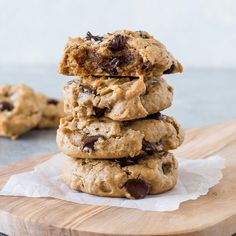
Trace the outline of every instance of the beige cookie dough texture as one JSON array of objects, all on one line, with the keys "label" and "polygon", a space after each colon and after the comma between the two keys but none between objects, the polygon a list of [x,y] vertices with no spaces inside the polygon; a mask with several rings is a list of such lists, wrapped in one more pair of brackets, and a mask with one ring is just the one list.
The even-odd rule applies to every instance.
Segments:
[{"label": "beige cookie dough texture", "polygon": [[78,160],[69,159],[66,164],[63,171],[62,177],[67,185],[74,190],[78,190],[83,192],[100,196],[133,198],[131,194],[127,190],[125,186],[126,182],[131,179],[140,179],[149,185],[150,189],[148,194],[156,194],[170,190],[175,186],[177,179],[177,174],[178,164],[172,153],[167,153],[160,157],[158,153],[154,154],[154,155],[139,159],[135,165],[133,165],[122,167],[113,160],[104,160],[76,159]]},{"label": "beige cookie dough texture", "polygon": [[[164,116],[163,120],[145,119],[126,122],[119,122],[104,118],[99,119],[95,118],[80,119],[71,117],[66,117],[62,119],[57,133],[57,143],[60,150],[67,155],[76,158],[107,159],[129,157],[133,157],[137,156],[143,152],[143,141],[145,140],[152,143],[157,144],[157,150],[160,151],[174,149],[181,145],[184,137],[184,132],[174,118]],[[87,148],[84,144],[87,137],[101,135],[102,137],[98,138],[98,140],[94,142],[93,148]]]},{"label": "beige cookie dough texture", "polygon": [[[182,72],[183,69],[181,64],[168,52],[164,45],[146,32],[140,31],[135,32],[127,30],[122,30],[106,34],[101,42],[78,37],[79,38],[69,38],[66,47],[65,45],[64,55],[59,66],[59,72],[65,75],[71,75],[75,76],[79,75],[92,75],[107,76],[112,74],[103,70],[100,63],[106,58],[116,57],[117,59],[121,54],[123,57],[128,54],[132,59],[130,62],[124,63],[116,68],[117,72],[115,75],[122,76],[135,76],[158,77],[166,73]],[[127,42],[124,50],[121,50],[113,52],[108,48],[113,39],[118,35],[127,37]],[[149,63],[150,67],[148,70],[142,68]]]},{"label": "beige cookie dough texture", "polygon": [[87,76],[68,82],[64,87],[64,93],[65,111],[69,114],[79,117],[87,117],[96,115],[96,110],[94,108],[105,109],[104,116],[114,120],[122,121],[127,120],[131,120],[145,117],[149,114],[155,113],[165,109],[171,106],[173,94],[173,88],[167,84],[165,80],[161,78],[130,78],[124,77],[116,78]]},{"label": "beige cookie dough texture", "polygon": [[5,101],[10,103],[13,105],[13,109],[9,111],[8,110],[0,111],[0,135],[9,137],[15,139],[22,134],[30,130],[37,125],[41,118],[42,112],[44,105],[36,94],[32,89],[25,85],[20,84],[18,85],[4,85],[0,86],[0,102]]}]

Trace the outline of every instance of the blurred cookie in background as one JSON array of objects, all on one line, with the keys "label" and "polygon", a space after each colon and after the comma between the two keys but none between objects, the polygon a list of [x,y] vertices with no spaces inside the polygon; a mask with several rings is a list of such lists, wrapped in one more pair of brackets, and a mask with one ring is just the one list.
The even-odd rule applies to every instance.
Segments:
[{"label": "blurred cookie in background", "polygon": [[44,104],[41,103],[39,98],[32,88],[22,84],[12,85],[6,85],[8,84],[0,86],[0,136],[5,136],[14,139],[18,138],[19,136],[37,126],[41,118],[42,112],[44,108]]},{"label": "blurred cookie in background", "polygon": [[31,88],[26,85],[22,84],[10,85],[6,84],[4,85],[0,85],[0,136],[4,137],[8,137],[12,139],[17,139],[21,135],[32,129],[37,128],[44,129],[52,128],[56,128],[59,124],[60,118],[64,116],[63,107],[63,102],[59,100],[55,99],[49,98],[43,94],[39,93],[35,91]]},{"label": "blurred cookie in background", "polygon": [[45,104],[43,109],[41,118],[36,128],[43,129],[57,128],[59,126],[60,118],[62,118],[64,115],[64,108],[63,101],[53,98],[49,98],[42,94],[39,94],[41,102]]}]

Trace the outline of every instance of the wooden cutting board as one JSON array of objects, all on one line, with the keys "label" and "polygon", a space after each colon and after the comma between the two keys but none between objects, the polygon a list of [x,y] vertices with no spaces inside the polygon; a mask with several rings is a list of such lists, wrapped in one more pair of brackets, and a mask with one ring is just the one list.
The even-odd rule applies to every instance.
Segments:
[{"label": "wooden cutting board", "polygon": [[[188,201],[181,204],[180,209],[170,212],[147,212],[135,209],[131,209],[112,207],[81,205],[55,199],[47,198],[8,197],[0,196],[0,231],[9,235],[34,235],[38,236],[55,235],[78,235],[82,236],[99,235],[183,235],[199,236],[197,235],[228,236],[236,232],[236,119],[223,124],[204,128],[187,130],[187,133],[184,145],[175,152],[178,157],[191,159],[206,158],[208,155],[216,153],[225,158],[226,162],[226,168],[223,172],[224,176],[220,183],[211,189],[207,195],[193,201]],[[25,161],[0,169],[0,188],[4,184],[11,175],[25,171],[29,171],[36,165],[48,159],[52,155],[48,155],[33,160]]]}]

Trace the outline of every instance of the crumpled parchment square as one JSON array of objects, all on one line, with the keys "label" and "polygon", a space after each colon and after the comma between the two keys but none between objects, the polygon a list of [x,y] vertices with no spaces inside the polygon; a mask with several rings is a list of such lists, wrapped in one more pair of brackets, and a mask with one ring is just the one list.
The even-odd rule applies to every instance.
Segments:
[{"label": "crumpled parchment square", "polygon": [[202,195],[206,195],[210,188],[217,184],[222,177],[222,170],[225,166],[225,162],[223,158],[217,155],[211,156],[205,159],[189,160],[178,159],[179,163],[179,176],[177,184],[171,191],[156,195],[147,196],[145,199],[133,200],[122,198],[100,197],[72,190],[63,182],[60,176],[64,163],[68,157],[61,153],[59,153],[50,158],[49,160],[35,167],[33,171],[17,174],[10,177],[10,178],[0,192],[0,195],[2,195],[36,197],[51,197],[76,203],[80,204],[99,205],[133,208],[150,211],[170,211],[177,210],[182,202],[196,199]]}]

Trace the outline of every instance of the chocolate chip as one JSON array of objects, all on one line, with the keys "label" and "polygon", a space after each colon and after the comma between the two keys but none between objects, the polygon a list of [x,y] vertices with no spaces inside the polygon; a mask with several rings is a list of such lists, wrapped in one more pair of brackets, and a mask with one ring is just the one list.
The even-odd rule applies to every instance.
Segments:
[{"label": "chocolate chip", "polygon": [[94,144],[97,140],[98,141],[99,138],[105,138],[101,135],[95,135],[93,136],[87,136],[84,141],[84,143],[82,149],[84,149],[86,147],[93,150],[94,148]]},{"label": "chocolate chip", "polygon": [[130,179],[125,183],[125,187],[128,192],[133,197],[136,199],[141,199],[145,197],[149,192],[150,188],[148,184],[144,181],[140,179]]},{"label": "chocolate chip", "polygon": [[172,164],[169,162],[165,163],[163,163],[162,166],[162,170],[165,175],[168,175],[171,171]]},{"label": "chocolate chip", "polygon": [[151,62],[147,61],[148,62],[143,62],[141,65],[141,69],[145,71],[151,70],[153,68],[153,64],[152,66]]},{"label": "chocolate chip", "polygon": [[101,68],[108,73],[112,75],[115,75],[117,72],[117,68],[120,62],[118,58],[111,58],[113,57],[104,59],[103,64],[102,62]]},{"label": "chocolate chip", "polygon": [[115,162],[121,166],[122,167],[133,165],[137,164],[137,160],[139,159],[134,158],[126,157],[128,158],[123,158],[115,159]]},{"label": "chocolate chip", "polygon": [[84,93],[87,93],[96,95],[96,90],[94,90],[87,86],[84,86],[80,85]]},{"label": "chocolate chip", "polygon": [[99,118],[100,117],[104,116],[105,113],[107,109],[106,108],[102,108],[94,107],[93,108],[95,112],[95,116]]},{"label": "chocolate chip", "polygon": [[91,34],[92,33],[88,31],[86,36],[85,39],[86,40],[90,40],[94,39],[92,40],[102,42],[104,38],[105,37],[99,36],[95,36]]},{"label": "chocolate chip", "polygon": [[58,100],[52,98],[48,98],[47,103],[50,104],[57,105],[58,104]]},{"label": "chocolate chip", "polygon": [[139,33],[140,37],[144,38],[142,39],[146,39],[150,38],[147,34],[146,32],[142,31],[136,31]]},{"label": "chocolate chip", "polygon": [[159,112],[156,113],[148,115],[145,119],[149,119],[162,120],[164,119],[164,115],[163,115]]},{"label": "chocolate chip", "polygon": [[2,101],[1,103],[0,101],[0,111],[10,111],[14,109],[14,107],[11,103],[6,101]]},{"label": "chocolate chip", "polygon": [[143,139],[142,146],[142,150],[151,155],[156,152],[157,152],[157,148],[156,144],[150,142],[145,140],[146,139]]},{"label": "chocolate chip", "polygon": [[173,73],[175,69],[175,65],[173,63],[170,68],[164,71],[163,74],[169,74]]},{"label": "chocolate chip", "polygon": [[131,53],[127,52],[115,57],[109,57],[103,58],[102,62],[98,65],[102,68],[101,69],[112,75],[116,75],[117,73],[117,68],[118,66],[122,66],[129,63],[133,61],[134,57]]},{"label": "chocolate chip", "polygon": [[134,60],[134,56],[129,52],[127,52],[123,54],[118,57],[119,61],[119,66],[121,66],[129,63],[133,61]]},{"label": "chocolate chip", "polygon": [[121,50],[125,48],[126,44],[128,38],[126,36],[120,35],[116,35],[111,41],[111,42],[108,47],[109,50],[112,51],[117,51]]}]

